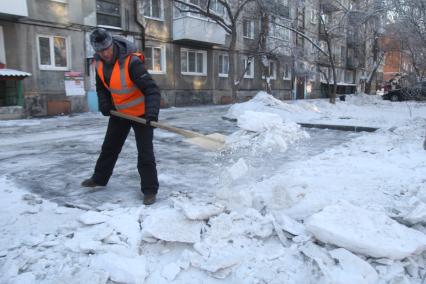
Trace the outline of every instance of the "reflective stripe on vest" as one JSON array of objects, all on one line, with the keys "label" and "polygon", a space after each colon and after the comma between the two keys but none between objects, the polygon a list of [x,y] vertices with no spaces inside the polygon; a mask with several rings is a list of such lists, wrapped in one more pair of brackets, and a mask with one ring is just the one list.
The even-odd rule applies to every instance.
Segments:
[{"label": "reflective stripe on vest", "polygon": [[121,110],[132,107],[136,105],[145,101],[145,100],[144,96],[142,96],[138,98],[129,102],[128,103],[115,105],[115,106],[117,110]]},{"label": "reflective stripe on vest", "polygon": [[97,73],[103,84],[110,92],[116,109],[120,112],[132,115],[139,116],[143,115],[145,112],[145,100],[144,95],[131,80],[128,70],[129,63],[132,55],[139,56],[143,61],[143,55],[135,53],[126,57],[123,63],[120,64],[118,60],[115,63],[111,75],[109,85],[106,84],[103,69],[103,61],[97,61]]}]

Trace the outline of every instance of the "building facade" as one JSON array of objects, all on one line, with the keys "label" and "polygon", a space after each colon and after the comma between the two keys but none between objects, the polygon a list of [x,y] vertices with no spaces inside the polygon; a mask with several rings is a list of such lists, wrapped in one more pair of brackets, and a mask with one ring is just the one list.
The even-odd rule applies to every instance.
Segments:
[{"label": "building facade", "polygon": [[[93,60],[93,51],[89,43],[89,33],[96,27],[104,27],[115,35],[122,36],[135,43],[137,47],[144,50],[146,66],[160,87],[162,94],[162,107],[203,104],[219,104],[231,102],[230,94],[228,49],[230,37],[217,23],[194,13],[178,11],[171,0],[18,0],[12,5],[0,4],[0,67],[26,72],[32,74],[23,80],[17,115],[21,117],[53,115],[96,110],[95,71]],[[309,41],[284,27],[295,27],[321,46],[321,31],[319,19],[325,10],[322,2],[314,0],[301,1],[277,0],[268,19],[266,52],[259,54],[259,41],[261,32],[266,30],[251,6],[239,19],[237,29],[237,55],[236,74],[241,74],[237,96],[239,100],[246,100],[264,88],[267,80],[274,96],[280,99],[300,99],[326,97],[323,91],[324,79],[320,71],[323,66],[328,73],[327,63],[321,61],[321,56]],[[349,64],[352,53],[345,38],[337,42],[333,50],[339,58],[338,63],[339,74],[337,78],[340,85],[355,85],[357,70]],[[0,114],[9,112],[12,107],[16,113],[16,105],[1,103]],[[223,8],[214,0],[216,13],[225,17]],[[203,0],[187,0],[200,6]],[[343,92],[354,90],[342,89]],[[16,7],[15,11],[8,6]]]}]

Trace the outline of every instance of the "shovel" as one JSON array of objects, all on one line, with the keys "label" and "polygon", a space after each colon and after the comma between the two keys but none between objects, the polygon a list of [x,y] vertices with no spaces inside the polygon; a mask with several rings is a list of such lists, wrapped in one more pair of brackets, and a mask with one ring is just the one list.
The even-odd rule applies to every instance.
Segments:
[{"label": "shovel", "polygon": [[[165,124],[153,121],[151,121],[150,124],[151,126],[171,132],[181,135],[187,138],[184,141],[198,146],[206,150],[215,151],[219,150],[224,147],[225,140],[226,136],[219,133],[215,133],[207,135],[192,131],[180,128],[175,127]],[[134,121],[139,123],[146,124],[146,119],[121,113],[116,111],[111,111],[110,113],[115,116]]]}]

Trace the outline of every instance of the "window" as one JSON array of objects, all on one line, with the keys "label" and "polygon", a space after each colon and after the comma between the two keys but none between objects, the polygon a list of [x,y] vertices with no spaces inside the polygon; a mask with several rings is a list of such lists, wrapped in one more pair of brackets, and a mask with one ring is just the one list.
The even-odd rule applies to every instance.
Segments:
[{"label": "window", "polygon": [[116,27],[121,27],[120,1],[118,0],[97,0],[96,2],[97,24],[100,25]]},{"label": "window", "polygon": [[219,77],[228,77],[229,69],[229,56],[224,54],[220,54],[222,55],[219,55]]},{"label": "window", "polygon": [[22,82],[17,80],[0,80],[0,107],[7,106],[11,106],[21,105],[23,104],[19,102],[18,88],[22,85]]},{"label": "window", "polygon": [[6,60],[5,51],[4,42],[3,29],[1,25],[0,28],[0,69],[2,64],[6,65]]},{"label": "window", "polygon": [[290,64],[286,63],[284,65],[284,73],[283,80],[291,80],[291,69]]},{"label": "window", "polygon": [[[277,79],[276,78],[276,65],[274,61],[269,61],[269,63],[267,73],[267,77],[273,80]],[[264,79],[265,79],[264,75],[263,78]]]},{"label": "window", "polygon": [[211,11],[216,14],[219,15],[223,16],[225,12],[225,9],[223,5],[217,0],[212,0],[210,4],[211,5],[210,8]]},{"label": "window", "polygon": [[144,52],[145,60],[145,65],[149,72],[153,74],[164,74],[166,73],[165,62],[165,52],[164,48],[160,47],[153,47],[147,46]]},{"label": "window", "polygon": [[284,22],[279,18],[273,16],[272,15],[271,20],[269,27],[269,36],[275,38],[286,41],[290,41],[290,30],[286,28],[282,27],[288,25],[288,22]]},{"label": "window", "polygon": [[243,21],[243,37],[246,38],[253,39],[254,37],[254,22],[253,20],[245,19]]},{"label": "window", "polygon": [[345,73],[345,82],[348,83],[352,83],[354,82],[353,77],[353,72],[350,70],[346,70]]},{"label": "window", "polygon": [[245,71],[244,78],[254,78],[254,62],[253,58],[248,58],[246,55],[243,59],[242,63],[243,68]]},{"label": "window", "polygon": [[163,1],[161,0],[145,0],[144,5],[144,15],[149,18],[151,18],[163,20]]},{"label": "window", "polygon": [[316,24],[317,21],[316,14],[317,13],[316,10],[312,9],[310,11],[310,21],[312,24]]},{"label": "window", "polygon": [[207,52],[205,51],[196,50],[182,49],[181,52],[181,73],[185,75],[207,75]]},{"label": "window", "polygon": [[346,50],[345,46],[341,46],[340,50],[340,54],[341,62],[344,63],[346,62]]},{"label": "window", "polygon": [[38,55],[39,63],[39,68],[42,70],[68,70],[69,68],[68,64],[69,60],[69,54],[68,39],[64,37],[58,36],[43,36],[39,35],[37,38]]}]

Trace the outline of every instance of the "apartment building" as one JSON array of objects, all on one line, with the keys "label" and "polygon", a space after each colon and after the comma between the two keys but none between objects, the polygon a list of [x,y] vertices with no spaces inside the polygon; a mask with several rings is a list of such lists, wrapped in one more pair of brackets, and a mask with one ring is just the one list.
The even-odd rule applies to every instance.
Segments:
[{"label": "apartment building", "polygon": [[[97,27],[104,27],[115,35],[122,36],[135,43],[137,47],[144,50],[146,66],[161,88],[163,107],[229,103],[231,99],[231,87],[229,81],[229,60],[228,49],[230,37],[218,24],[197,14],[179,11],[170,0],[16,0],[13,5],[0,4],[0,68],[15,70],[15,91],[11,91],[8,83],[8,100],[0,99],[0,117],[10,117],[11,112],[17,117],[53,115],[96,110],[95,73],[92,49],[89,42],[90,31]],[[299,99],[324,97],[323,85],[318,66],[328,67],[326,62],[321,62],[315,48],[307,40],[285,28],[287,26],[296,27],[320,43],[321,36],[318,18],[323,10],[332,14],[334,10],[326,10],[317,0],[298,1],[276,0],[269,19],[270,23],[267,33],[267,61],[265,74],[265,56],[259,54],[259,37],[263,27],[252,6],[239,19],[237,29],[237,57],[236,72],[239,83],[237,94],[239,100],[248,99],[265,87],[265,77],[270,85],[273,95],[281,99]],[[340,60],[338,85],[354,85],[353,69],[347,68],[346,61]],[[335,54],[346,58],[350,52],[345,43],[336,41]],[[215,13],[224,17],[224,10],[217,1],[213,1]],[[3,82],[0,86],[0,93],[4,95],[6,86]],[[201,5],[201,0],[189,0],[191,4]],[[9,6],[18,7],[18,11],[11,11]],[[3,78],[0,71],[0,83]]]}]

